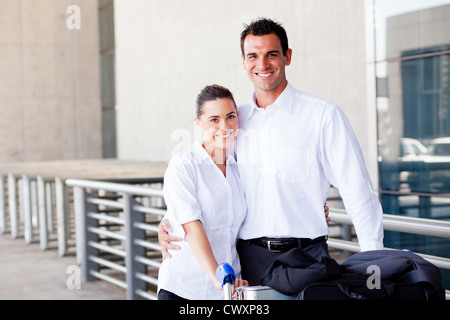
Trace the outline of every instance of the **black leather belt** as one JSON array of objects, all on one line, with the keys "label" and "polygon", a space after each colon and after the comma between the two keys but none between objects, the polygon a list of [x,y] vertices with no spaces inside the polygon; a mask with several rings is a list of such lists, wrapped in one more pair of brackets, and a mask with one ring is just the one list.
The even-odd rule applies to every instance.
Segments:
[{"label": "black leather belt", "polygon": [[306,238],[270,238],[266,237],[251,239],[250,242],[257,245],[265,248],[273,252],[285,252],[291,249],[296,248],[305,248],[315,243],[317,243],[327,239],[327,236],[322,236],[314,239]]}]

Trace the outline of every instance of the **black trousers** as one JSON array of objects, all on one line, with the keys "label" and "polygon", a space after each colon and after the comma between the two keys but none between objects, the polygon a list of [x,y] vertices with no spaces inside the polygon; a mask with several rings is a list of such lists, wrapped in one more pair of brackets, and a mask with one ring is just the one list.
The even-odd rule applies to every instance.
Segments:
[{"label": "black trousers", "polygon": [[[276,252],[270,251],[266,248],[253,243],[249,240],[245,240],[239,239],[237,243],[237,249],[241,264],[241,271],[242,279],[247,280],[251,286],[260,285],[262,277],[266,271],[277,257],[285,252]],[[328,246],[325,238],[324,240],[311,244],[306,247],[302,248],[305,252],[320,261],[322,256],[329,256]]]},{"label": "black trousers", "polygon": [[162,289],[160,289],[158,293],[158,300],[189,300],[184,298],[183,298],[169,291]]}]

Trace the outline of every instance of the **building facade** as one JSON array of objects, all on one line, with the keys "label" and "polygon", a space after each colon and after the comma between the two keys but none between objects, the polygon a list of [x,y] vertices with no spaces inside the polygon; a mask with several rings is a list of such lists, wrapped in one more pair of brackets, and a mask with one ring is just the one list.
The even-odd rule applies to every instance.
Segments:
[{"label": "building facade", "polygon": [[0,87],[0,161],[29,161],[98,158],[102,158],[100,78],[99,65],[98,2],[89,0],[0,0],[0,7]]}]

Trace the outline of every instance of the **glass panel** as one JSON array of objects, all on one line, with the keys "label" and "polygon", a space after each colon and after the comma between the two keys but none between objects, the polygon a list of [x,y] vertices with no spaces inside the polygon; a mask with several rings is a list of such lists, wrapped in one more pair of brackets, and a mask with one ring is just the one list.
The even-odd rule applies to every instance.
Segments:
[{"label": "glass panel", "polygon": [[101,78],[102,119],[102,146],[103,158],[115,158],[117,155],[116,128],[116,111],[115,74],[115,50],[114,17],[114,0],[99,0],[99,36],[100,46]]},{"label": "glass panel", "polygon": [[[450,220],[450,18],[450,1],[426,0],[405,1],[375,0],[377,96],[379,157],[381,200],[385,213],[416,217]],[[400,249],[408,249],[422,253],[450,257],[450,240],[385,231],[385,246]],[[450,271],[442,270],[445,286],[450,289]]]},{"label": "glass panel", "polygon": [[449,30],[448,28],[449,0],[374,0],[374,9],[376,45],[376,60],[381,61],[400,56],[399,50],[427,48],[436,43],[448,43]]}]

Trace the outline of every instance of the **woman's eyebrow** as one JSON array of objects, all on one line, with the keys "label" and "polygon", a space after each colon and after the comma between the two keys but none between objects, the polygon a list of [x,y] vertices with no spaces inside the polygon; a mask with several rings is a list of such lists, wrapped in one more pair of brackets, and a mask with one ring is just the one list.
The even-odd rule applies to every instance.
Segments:
[{"label": "woman's eyebrow", "polygon": [[[213,118],[219,117],[219,115],[211,115],[213,116],[209,116],[208,119]],[[226,116],[236,113],[236,111],[231,111],[233,112],[228,113]]]}]

